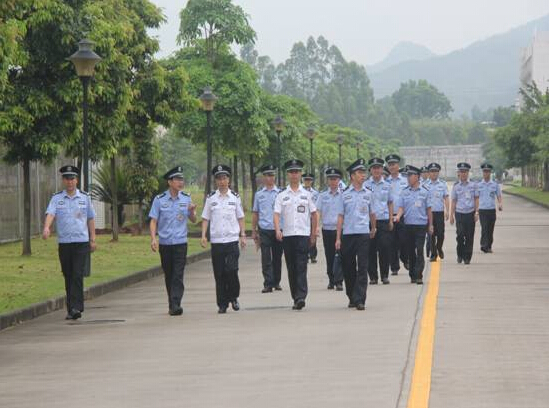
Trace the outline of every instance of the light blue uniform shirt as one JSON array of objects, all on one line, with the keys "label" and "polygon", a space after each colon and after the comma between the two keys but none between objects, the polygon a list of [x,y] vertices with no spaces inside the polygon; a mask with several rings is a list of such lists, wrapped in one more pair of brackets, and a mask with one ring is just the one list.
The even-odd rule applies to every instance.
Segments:
[{"label": "light blue uniform shirt", "polygon": [[46,213],[56,217],[55,219],[58,243],[74,243],[89,242],[88,219],[95,219],[95,212],[89,195],[77,189],[75,193],[71,198],[65,190],[64,190],[53,195],[47,208]]},{"label": "light blue uniform shirt", "polygon": [[310,192],[312,196],[313,202],[314,200],[315,204],[319,196],[319,191],[313,188],[305,188],[304,186],[304,189]]},{"label": "light blue uniform shirt", "polygon": [[422,185],[415,189],[409,186],[402,191],[399,200],[399,207],[403,209],[404,224],[409,225],[421,225],[426,226],[428,223],[427,209],[431,207],[432,203],[431,198],[431,194],[429,190]]},{"label": "light blue uniform shirt", "polygon": [[265,230],[274,230],[274,223],[273,219],[274,215],[274,203],[277,196],[280,191],[281,190],[275,186],[270,190],[265,187],[256,192],[253,205],[252,211],[258,213],[258,225],[260,229]]},{"label": "light blue uniform shirt", "polygon": [[477,183],[477,187],[479,194],[479,209],[488,210],[495,210],[496,207],[495,200],[497,197],[501,197],[501,188],[499,184],[495,181],[491,180],[487,182],[483,180]]},{"label": "light blue uniform shirt", "polygon": [[392,185],[387,181],[381,178],[379,182],[374,181],[373,177],[371,177],[363,183],[364,185],[371,190],[372,190],[374,198],[375,199],[372,205],[373,211],[376,216],[376,220],[389,220],[390,217],[389,212],[389,203],[393,203],[392,190]]},{"label": "light blue uniform shirt", "polygon": [[437,181],[432,181],[428,184],[425,185],[431,193],[432,204],[431,209],[434,212],[444,212],[444,199],[449,196],[448,188],[446,182],[440,179],[435,180]]},{"label": "light blue uniform shirt", "polygon": [[479,195],[476,183],[471,181],[463,182],[457,181],[452,188],[451,197],[452,200],[457,200],[456,205],[456,212],[461,213],[470,213],[474,212],[475,208],[475,197],[478,197]]},{"label": "light blue uniform shirt", "polygon": [[360,190],[356,190],[351,184],[347,189],[342,192],[339,202],[338,214],[343,216],[344,220],[342,230],[342,235],[359,234],[368,234],[370,231],[370,213],[374,211],[372,208],[374,199],[373,196],[373,192],[368,188],[363,186]]},{"label": "light blue uniform shirt", "polygon": [[322,230],[328,230],[335,231],[337,226],[337,221],[339,213],[339,204],[341,197],[341,191],[338,187],[333,193],[330,188],[320,193],[318,198],[316,202],[317,210],[321,212]]},{"label": "light blue uniform shirt", "polygon": [[[385,179],[392,185],[392,195],[393,203],[397,203],[399,197],[402,190],[408,186],[407,178],[406,178],[399,174],[396,178],[392,178],[394,177],[390,175]],[[396,216],[398,208],[394,207],[393,211]]]},{"label": "light blue uniform shirt", "polygon": [[187,193],[181,192],[173,199],[169,190],[157,196],[156,196],[150,209],[149,217],[157,220],[157,230],[159,238],[159,244],[164,245],[174,245],[187,243],[187,225],[189,213],[188,207],[191,202],[191,198]]}]

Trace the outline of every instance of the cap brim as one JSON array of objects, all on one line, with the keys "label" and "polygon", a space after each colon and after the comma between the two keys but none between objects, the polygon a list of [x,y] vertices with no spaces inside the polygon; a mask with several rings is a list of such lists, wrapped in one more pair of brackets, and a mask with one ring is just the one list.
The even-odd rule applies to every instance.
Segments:
[{"label": "cap brim", "polygon": [[263,175],[268,176],[272,176],[276,174],[276,171],[272,170],[268,170],[270,171],[266,171],[262,172]]},{"label": "cap brim", "polygon": [[65,172],[67,173],[62,173],[62,176],[68,178],[73,178],[77,176],[78,176],[78,174],[74,172]]},{"label": "cap brim", "polygon": [[230,173],[226,171],[219,171],[214,174],[214,177],[219,177],[217,176],[225,175],[230,176]]},{"label": "cap brim", "polygon": [[286,172],[294,170],[299,170],[300,172],[303,168],[304,167],[299,167],[295,166],[297,167],[290,167],[286,169]]},{"label": "cap brim", "polygon": [[171,175],[167,178],[169,179],[176,178],[183,178],[183,174],[181,173],[176,173]]}]

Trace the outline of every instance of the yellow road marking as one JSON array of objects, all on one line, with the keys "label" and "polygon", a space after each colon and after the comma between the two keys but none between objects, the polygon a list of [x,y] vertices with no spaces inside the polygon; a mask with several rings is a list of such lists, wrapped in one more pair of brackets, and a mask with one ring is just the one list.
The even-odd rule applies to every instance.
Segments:
[{"label": "yellow road marking", "polygon": [[410,408],[427,408],[429,404],[430,391],[431,387],[431,377],[435,329],[436,313],[437,302],[439,287],[440,265],[440,259],[431,263],[431,272],[428,286],[428,290],[424,302],[417,347],[415,357],[415,361],[407,407]]}]

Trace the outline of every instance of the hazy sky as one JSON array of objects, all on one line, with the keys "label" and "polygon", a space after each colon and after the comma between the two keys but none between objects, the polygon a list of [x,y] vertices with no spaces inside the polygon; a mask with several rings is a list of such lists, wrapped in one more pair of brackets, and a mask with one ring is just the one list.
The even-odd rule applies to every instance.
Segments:
[{"label": "hazy sky", "polygon": [[[362,64],[371,64],[381,61],[395,44],[401,41],[409,41],[424,45],[437,54],[444,54],[495,34],[503,32],[549,13],[549,0],[335,0],[232,0],[250,14],[250,21],[258,36],[256,46],[261,55],[267,54],[278,63],[286,59],[293,44],[298,41],[305,41],[311,34],[315,37],[322,35],[332,44],[337,45],[347,60],[354,60]],[[179,13],[188,0],[151,0],[163,9],[168,21],[160,29],[153,32],[160,40],[162,57],[177,49],[176,38],[179,27]]]}]

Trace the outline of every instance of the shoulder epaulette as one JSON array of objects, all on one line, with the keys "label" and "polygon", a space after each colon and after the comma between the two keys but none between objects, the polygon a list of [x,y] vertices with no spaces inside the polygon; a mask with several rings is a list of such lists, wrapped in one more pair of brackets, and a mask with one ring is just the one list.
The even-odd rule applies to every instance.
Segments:
[{"label": "shoulder epaulette", "polygon": [[64,191],[60,191],[53,193],[52,196],[54,196],[62,193]]},{"label": "shoulder epaulette", "polygon": [[458,180],[454,182],[454,185],[457,185],[459,182],[459,180]]},{"label": "shoulder epaulette", "polygon": [[351,186],[352,185],[348,185],[344,190],[343,188],[343,192],[347,191]]},{"label": "shoulder epaulette", "polygon": [[426,190],[429,191],[430,189],[425,185],[420,186],[422,187]]},{"label": "shoulder epaulette", "polygon": [[159,199],[165,196],[166,194],[166,192],[164,192],[160,194],[156,197]]},{"label": "shoulder epaulette", "polygon": [[228,190],[234,195],[234,196],[239,197],[239,194],[231,189]]},{"label": "shoulder epaulette", "polygon": [[323,190],[319,193],[321,194],[327,192],[328,192],[329,189],[327,188]]},{"label": "shoulder epaulette", "polygon": [[364,188],[373,192],[372,188],[370,186],[364,185],[363,184],[363,188]]},{"label": "shoulder epaulette", "polygon": [[81,190],[80,189],[80,193],[85,194],[83,195],[89,196],[89,193],[85,191]]},{"label": "shoulder epaulette", "polygon": [[216,192],[217,191],[213,191],[209,193],[207,197],[208,197],[208,198],[213,196]]},{"label": "shoulder epaulette", "polygon": [[185,196],[190,197],[190,194],[187,193],[183,191],[179,192]]}]

